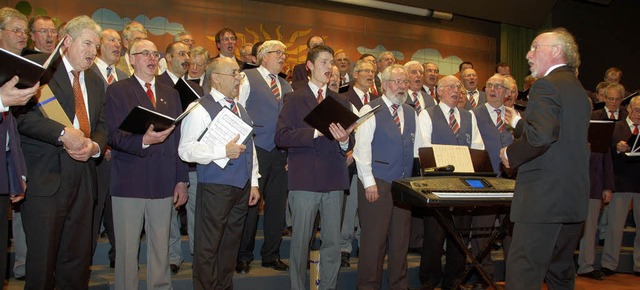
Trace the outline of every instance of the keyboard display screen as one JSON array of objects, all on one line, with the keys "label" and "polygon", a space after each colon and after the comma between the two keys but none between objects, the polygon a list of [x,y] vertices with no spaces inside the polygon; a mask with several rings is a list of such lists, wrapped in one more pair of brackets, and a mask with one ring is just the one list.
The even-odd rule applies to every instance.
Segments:
[{"label": "keyboard display screen", "polygon": [[472,188],[476,189],[479,188],[484,188],[486,187],[484,183],[481,180],[477,179],[464,179],[464,182],[469,186]]}]

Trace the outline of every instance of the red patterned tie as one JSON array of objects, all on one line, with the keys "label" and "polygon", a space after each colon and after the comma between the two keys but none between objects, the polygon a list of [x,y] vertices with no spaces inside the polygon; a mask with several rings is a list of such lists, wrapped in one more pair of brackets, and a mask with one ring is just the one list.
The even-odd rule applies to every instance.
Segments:
[{"label": "red patterned tie", "polygon": [[394,121],[400,130],[401,128],[400,119],[397,111],[399,107],[398,105],[394,104],[392,106],[391,104],[392,112],[392,117],[394,120]]},{"label": "red patterned tie", "polygon": [[459,126],[455,117],[454,110],[455,109],[450,109],[449,123],[451,129],[454,134],[457,134],[459,130]]},{"label": "red patterned tie", "polygon": [[495,111],[497,115],[496,123],[496,127],[497,127],[499,132],[502,133],[504,129],[504,123],[501,117],[501,110],[499,109],[495,109]]},{"label": "red patterned tie", "polygon": [[147,88],[146,93],[154,108],[156,107],[156,102],[154,94],[151,88],[151,84],[149,83],[145,83],[145,87]]},{"label": "red patterned tie", "polygon": [[369,100],[369,93],[365,93],[363,97],[363,105],[364,105],[368,104]]},{"label": "red patterned tie", "polygon": [[229,107],[233,113],[239,116],[237,107],[235,102],[234,99],[229,98],[225,98],[225,100],[229,103],[230,107]]},{"label": "red patterned tie", "polygon": [[318,90],[317,98],[317,102],[319,103],[323,101],[323,99],[324,99],[322,94],[323,90],[321,89]]},{"label": "red patterned tie", "polygon": [[633,132],[631,133],[634,135],[638,135],[639,133],[638,124],[633,124],[634,128]]},{"label": "red patterned tie", "polygon": [[79,80],[79,76],[80,72],[76,71],[72,71],[74,78],[72,89],[73,89],[75,101],[75,113],[79,123],[80,129],[84,134],[86,138],[90,137],[91,130],[90,128],[87,111],[85,103],[81,86]]},{"label": "red patterned tie", "polygon": [[610,112],[610,114],[609,118],[612,120],[616,120],[614,113],[615,112]]},{"label": "red patterned tie", "polygon": [[471,106],[471,108],[475,108],[477,105],[476,100],[475,102],[474,96],[476,92],[474,91],[470,91],[468,92],[469,94],[469,102]]},{"label": "red patterned tie", "polygon": [[270,84],[270,88],[276,99],[277,100],[279,101],[281,96],[280,91],[276,83],[276,80],[275,75],[271,74],[269,74],[269,76],[271,79]]},{"label": "red patterned tie", "polygon": [[435,92],[435,86],[433,89],[429,89],[431,97],[435,99],[435,95],[434,90]]},{"label": "red patterned tie", "polygon": [[115,79],[113,72],[113,68],[110,66],[108,66],[106,70],[107,70],[107,82],[108,84],[112,84]]}]

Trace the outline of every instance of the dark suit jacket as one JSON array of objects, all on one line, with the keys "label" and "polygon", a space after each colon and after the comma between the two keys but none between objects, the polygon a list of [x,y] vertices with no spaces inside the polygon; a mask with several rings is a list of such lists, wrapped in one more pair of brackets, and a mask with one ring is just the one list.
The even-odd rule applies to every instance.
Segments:
[{"label": "dark suit jacket", "polygon": [[589,189],[589,154],[587,135],[591,110],[588,99],[572,68],[567,66],[555,68],[549,75],[538,80],[531,89],[526,115],[517,125],[514,132],[516,139],[507,149],[507,155],[512,168],[519,167],[511,210],[511,220],[515,222],[558,223],[580,222],[586,218]]},{"label": "dark suit jacket", "polygon": [[308,76],[306,66],[306,62],[300,64],[298,64],[294,66],[293,71],[293,78],[292,82],[303,81],[307,82],[308,80]]},{"label": "dark suit jacket", "polygon": [[[17,119],[24,153],[29,177],[28,194],[39,196],[50,196],[58,191],[63,176],[70,172],[62,172],[60,159],[66,155],[62,142],[58,141],[61,132],[65,125],[44,117],[37,106],[36,100],[34,97],[25,107],[21,108]],[[107,129],[104,109],[104,87],[100,77],[90,70],[85,70],[84,76],[87,93],[91,134],[90,139],[97,143],[101,150],[105,149],[107,138]],[[48,84],[64,111],[72,122],[75,117],[75,100],[71,82],[63,62],[61,62],[52,79]],[[48,55],[44,55],[44,59],[36,56],[35,60],[44,62]],[[86,162],[88,166],[95,167],[95,162]]]},{"label": "dark suit jacket", "polygon": [[[359,111],[364,105],[353,88],[353,86],[350,86],[348,91],[340,95],[348,99],[351,104]],[[373,94],[370,94],[370,97],[369,102],[373,100],[378,98],[379,97]]]},{"label": "dark suit jacket", "polygon": [[[206,94],[210,92],[211,88],[210,82],[210,78],[206,77],[206,74],[202,76],[202,85],[201,85],[199,80],[194,80],[190,82],[194,83],[202,88],[204,94]],[[186,81],[188,78],[186,74],[182,78]]]},{"label": "dark suit jacket", "polygon": [[[289,190],[301,190],[317,192],[324,192],[348,189],[349,185],[345,153],[340,147],[339,142],[330,140],[323,136],[313,139],[315,130],[303,120],[318,104],[314,94],[307,85],[284,96],[284,103],[278,119],[275,140],[277,146],[288,149],[288,180]],[[348,99],[328,90],[326,96],[335,99],[347,108],[351,106]],[[351,142],[354,136],[350,136]]]},{"label": "dark suit jacket", "polygon": [[20,136],[18,132],[15,119],[9,111],[5,116],[0,115],[0,144],[7,144],[7,135],[9,135],[9,154],[0,154],[0,195],[17,194],[24,193],[24,189],[22,185],[22,176],[27,176],[27,172],[26,165],[22,150],[20,143]]},{"label": "dark suit jacket", "polygon": [[[92,71],[97,75],[98,75],[103,82],[105,92],[108,85],[107,81],[104,77],[97,65],[95,63],[88,69]],[[117,68],[116,67],[115,71],[117,78],[117,80],[121,80],[125,79],[129,77],[126,73],[121,70]]]},{"label": "dark suit jacket", "polygon": [[[609,116],[605,108],[601,108],[603,109],[599,109],[592,112],[592,119],[597,120],[609,120]],[[628,114],[626,108],[622,107],[620,107],[618,116],[619,115],[617,120],[623,121],[627,118]]]},{"label": "dark suit jacket", "polygon": [[[173,88],[176,85],[168,74],[169,73],[165,71],[163,74],[156,76],[156,81],[157,81]],[[187,81],[186,83],[193,88],[196,93],[201,97],[202,97],[206,94],[204,94],[204,90],[200,85],[195,83],[196,82],[191,82]]]},{"label": "dark suit jacket", "polygon": [[105,107],[108,116],[109,138],[109,144],[112,149],[110,192],[112,196],[123,197],[152,198],[164,198],[172,196],[175,186],[179,182],[188,182],[188,166],[179,159],[177,150],[180,137],[180,129],[179,124],[163,143],[151,145],[147,149],[142,148],[142,134],[132,134],[119,130],[119,126],[131,110],[137,106],[142,106],[169,116],[176,117],[181,113],[181,106],[177,90],[161,83],[156,78],[156,109],[151,103],[144,89],[135,77],[131,77],[112,84],[107,88],[107,101]]},{"label": "dark suit jacket", "polygon": [[[628,157],[623,152],[618,153],[616,149],[616,144],[621,141],[628,141],[631,136],[632,136],[631,131],[625,119],[615,123],[613,135],[611,152],[613,161],[614,177],[615,190],[618,192],[633,192],[640,193],[640,182],[638,182],[638,174],[640,171],[640,159],[637,157]],[[629,144],[631,147],[633,144]]]}]

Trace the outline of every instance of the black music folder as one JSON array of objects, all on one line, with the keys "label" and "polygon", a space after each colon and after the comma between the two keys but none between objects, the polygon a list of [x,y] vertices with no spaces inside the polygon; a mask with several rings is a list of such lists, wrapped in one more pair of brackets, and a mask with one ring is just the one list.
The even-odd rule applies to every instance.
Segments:
[{"label": "black music folder", "polygon": [[180,77],[174,86],[174,88],[179,92],[182,109],[183,111],[186,110],[191,103],[199,99],[200,97],[196,91],[183,79]]},{"label": "black music folder", "polygon": [[359,117],[348,108],[345,107],[332,97],[327,97],[310,112],[304,119],[305,122],[322,133],[326,137],[332,140],[334,139],[329,129],[329,125],[332,123],[339,123],[346,131],[351,125],[357,126],[372,116],[379,107],[379,105],[375,107],[369,112],[364,115]]},{"label": "black music folder", "polygon": [[608,152],[611,145],[612,139],[612,134],[615,126],[615,122],[610,120],[590,120],[590,125],[588,131],[588,140],[592,152],[604,153]]},{"label": "black music folder", "polygon": [[140,106],[134,107],[123,121],[118,129],[135,134],[144,134],[152,123],[154,126],[154,131],[158,132],[163,131],[174,125],[176,125],[197,106],[196,104],[175,118],[157,112]]},{"label": "black music folder", "polygon": [[16,87],[21,88],[28,88],[33,86],[39,81],[41,86],[47,84],[52,77],[62,59],[60,53],[60,49],[64,39],[63,38],[58,44],[54,51],[50,55],[43,65],[40,64],[22,56],[14,54],[4,49],[0,48],[0,76],[0,85],[4,84],[14,76],[19,76],[19,81]]},{"label": "black music folder", "polygon": [[593,104],[593,107],[592,111],[596,111],[601,109],[605,107],[605,102],[595,102],[597,103]]}]

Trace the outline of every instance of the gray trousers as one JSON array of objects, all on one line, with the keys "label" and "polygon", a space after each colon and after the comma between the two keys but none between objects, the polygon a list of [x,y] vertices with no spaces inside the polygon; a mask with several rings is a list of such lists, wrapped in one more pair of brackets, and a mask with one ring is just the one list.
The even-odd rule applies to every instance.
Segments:
[{"label": "gray trousers", "polygon": [[178,214],[178,209],[172,207],[171,212],[171,218],[169,236],[169,263],[179,266],[181,265],[183,261],[181,245],[180,220]]},{"label": "gray trousers", "polygon": [[615,271],[618,266],[620,250],[622,242],[623,232],[630,203],[633,202],[633,213],[636,226],[636,235],[634,241],[634,249],[633,254],[634,264],[633,271],[640,272],[640,193],[624,192],[615,192],[612,197],[609,207],[609,216],[604,247],[601,262],[602,266]]},{"label": "gray trousers", "polygon": [[139,278],[138,273],[138,254],[140,243],[140,233],[144,224],[147,246],[147,289],[172,289],[172,285],[168,257],[169,232],[171,213],[173,209],[173,196],[161,199],[150,199],[118,197],[112,196],[114,227],[116,238],[116,257],[114,290],[127,290],[138,289]]},{"label": "gray trousers", "polygon": [[290,272],[291,290],[298,290],[307,289],[305,282],[309,251],[309,242],[314,231],[313,226],[318,210],[320,214],[321,239],[322,243],[320,249],[320,281],[319,290],[325,290],[336,289],[337,277],[339,272],[341,259],[340,252],[340,233],[343,196],[344,192],[340,190],[327,192],[289,191],[288,202],[291,211],[292,233],[290,251]]},{"label": "gray trousers", "polygon": [[187,231],[189,239],[190,252],[193,256],[194,246],[194,231],[196,202],[197,180],[197,175],[196,171],[189,171],[189,179],[190,185],[188,189],[188,199],[186,204],[187,218]]},{"label": "gray trousers", "polygon": [[595,270],[594,266],[595,256],[596,236],[598,228],[598,219],[602,201],[599,199],[589,199],[587,216],[579,246],[578,267],[577,274],[584,274]]},{"label": "gray trousers", "polygon": [[358,214],[358,191],[357,189],[358,179],[357,175],[353,175],[350,187],[349,194],[345,194],[345,199],[342,223],[341,228],[341,240],[340,242],[341,252],[345,252],[351,254],[353,250],[352,247],[352,242],[354,238],[360,241],[360,226]]},{"label": "gray trousers", "polygon": [[25,270],[27,250],[26,240],[23,225],[21,212],[13,210],[12,221],[13,243],[14,254],[15,258],[13,268],[14,277],[25,277]]}]

